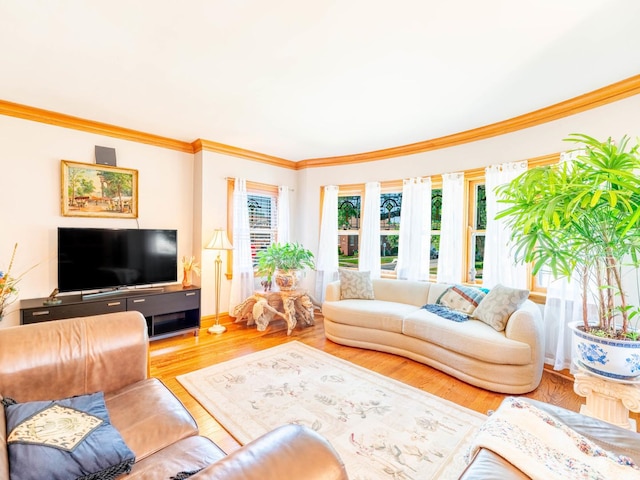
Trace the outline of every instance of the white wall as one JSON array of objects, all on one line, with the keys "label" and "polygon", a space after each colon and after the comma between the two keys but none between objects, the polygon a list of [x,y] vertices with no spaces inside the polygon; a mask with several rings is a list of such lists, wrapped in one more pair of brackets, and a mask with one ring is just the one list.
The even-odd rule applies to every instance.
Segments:
[{"label": "white wall", "polygon": [[[0,166],[0,195],[2,199],[0,210],[0,268],[6,268],[15,241],[19,244],[13,272],[18,274],[36,263],[36,268],[28,272],[19,285],[21,299],[46,296],[57,286],[57,226],[78,227],[136,228],[165,228],[178,230],[179,252],[191,253],[193,198],[191,194],[193,179],[193,155],[137,143],[0,115]],[[64,217],[61,214],[61,185],[60,172],[62,159],[88,163],[95,163],[94,145],[115,147],[118,166],[139,170],[139,219]],[[9,313],[0,325],[4,327],[19,324],[19,301],[9,306]]]},{"label": "white wall", "polygon": [[[640,135],[640,95],[533,128],[461,146],[397,158],[360,164],[305,169],[296,171],[206,151],[195,155],[0,115],[0,163],[1,167],[0,180],[0,268],[6,267],[14,242],[20,243],[14,271],[19,273],[37,262],[37,267],[26,275],[20,285],[20,298],[46,297],[57,284],[56,232],[57,226],[113,227],[174,228],[179,230],[179,257],[193,254],[201,260],[203,271],[201,279],[194,279],[202,285],[203,315],[213,315],[213,253],[202,249],[217,227],[226,227],[227,203],[226,177],[240,177],[255,182],[292,187],[292,237],[317,253],[319,232],[320,192],[322,186],[402,179],[414,176],[427,176],[529,158],[561,151],[570,146],[561,140],[574,131],[600,138]],[[60,159],[94,163],[94,145],[115,147],[119,166],[139,170],[139,220],[65,217],[60,214]],[[17,301],[0,327],[19,324]],[[224,279],[221,298],[221,312],[227,312],[229,283]],[[305,286],[313,286],[313,274],[305,279]]]},{"label": "white wall", "polygon": [[[274,185],[288,186],[296,190],[297,171],[284,168],[271,166],[267,164],[205,151],[200,158],[196,160],[197,167],[202,173],[200,180],[202,187],[202,225],[200,243],[203,272],[201,280],[202,294],[202,309],[205,315],[215,313],[214,289],[215,285],[214,270],[214,263],[217,253],[203,249],[211,238],[216,228],[227,228],[227,178],[243,178],[248,181]],[[223,275],[220,298],[220,312],[228,312],[230,281]],[[222,255],[223,262],[222,271],[227,272],[227,255]],[[292,234],[294,239],[296,234],[295,222],[292,222]],[[296,210],[294,205],[291,215],[293,219]],[[295,197],[296,192],[291,196]],[[233,242],[232,238],[228,239]]]},{"label": "white wall", "polygon": [[[320,193],[322,186],[361,183],[369,181],[384,181],[452,172],[536,157],[571,149],[573,144],[563,141],[570,133],[584,133],[599,139],[613,138],[618,139],[627,134],[635,141],[640,135],[640,94],[630,98],[592,110],[524,130],[480,141],[440,150],[367,163],[306,169],[299,172],[299,191],[296,196],[301,214],[297,217],[299,241],[317,252],[319,232]],[[309,287],[314,279],[308,278],[305,286]]]}]

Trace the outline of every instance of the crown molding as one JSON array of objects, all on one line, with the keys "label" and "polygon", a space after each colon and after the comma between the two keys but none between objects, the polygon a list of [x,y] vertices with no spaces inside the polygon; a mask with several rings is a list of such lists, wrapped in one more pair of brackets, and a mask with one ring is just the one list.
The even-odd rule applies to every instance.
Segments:
[{"label": "crown molding", "polygon": [[298,169],[296,162],[241,148],[227,145],[209,140],[202,139],[198,139],[191,143],[194,152],[196,153],[203,150],[213,152],[220,153],[259,162],[268,164],[274,166],[292,169]]},{"label": "crown molding", "polygon": [[369,162],[410,155],[456,146],[497,136],[536,126],[630,97],[640,93],[640,74],[608,86],[538,110],[509,119],[458,133],[406,145],[357,154],[292,161],[269,155],[204,139],[188,142],[104,123],[16,103],[0,100],[0,114],[72,129],[108,136],[188,153],[194,153],[203,150],[224,154],[294,170]]},{"label": "crown molding", "polygon": [[0,114],[48,124],[122,139],[170,149],[193,154],[193,148],[191,143],[157,135],[117,126],[38,108],[0,100]]},{"label": "crown molding", "polygon": [[617,101],[640,93],[640,74],[599,89],[550,106],[509,119],[473,129],[433,139],[396,147],[357,154],[331,157],[308,159],[297,162],[297,169],[343,165],[368,162],[421,153],[456,146],[497,136],[536,126]]}]

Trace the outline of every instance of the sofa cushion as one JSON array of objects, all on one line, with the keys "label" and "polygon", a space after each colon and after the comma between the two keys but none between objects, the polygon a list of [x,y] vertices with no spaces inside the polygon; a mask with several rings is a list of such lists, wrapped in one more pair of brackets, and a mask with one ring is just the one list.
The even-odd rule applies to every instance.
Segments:
[{"label": "sofa cushion", "polygon": [[154,453],[179,440],[197,434],[199,430],[194,419],[177,398],[158,378],[150,378],[131,385],[115,392],[105,394],[105,401],[111,417],[111,421],[121,434],[131,449],[135,452],[137,460],[139,461]]},{"label": "sofa cushion", "polygon": [[374,294],[373,285],[371,279],[370,272],[365,272],[343,269],[339,269],[341,297],[343,299],[366,299],[371,300],[375,299]]},{"label": "sofa cushion", "polygon": [[176,442],[166,447],[155,454],[144,459],[136,462],[130,474],[121,480],[156,480],[160,479],[167,480],[171,478],[182,478],[177,475],[182,472],[192,472],[197,471],[225,457],[225,453],[212,441],[208,438],[200,436],[192,436]]},{"label": "sofa cushion", "polygon": [[428,282],[416,281],[399,280],[387,278],[378,278],[372,280],[376,300],[380,300],[397,303],[412,305],[420,307],[427,303],[435,303],[435,300],[431,301],[429,299],[431,290],[433,285]]},{"label": "sofa cushion", "polygon": [[472,314],[479,304],[485,297],[486,293],[478,288],[461,285],[454,285],[447,289],[438,299],[436,303],[464,313],[468,315]]},{"label": "sofa cushion", "polygon": [[339,323],[399,333],[402,333],[402,326],[403,318],[413,312],[419,309],[419,307],[400,303],[377,300],[373,301],[367,300],[349,299],[332,302],[324,302],[322,308],[323,316],[333,321]]},{"label": "sofa cushion", "polygon": [[498,284],[490,290],[486,297],[482,300],[471,316],[489,325],[498,331],[503,331],[509,318],[527,299],[529,295],[529,290],[517,289],[508,287]]},{"label": "sofa cushion", "polygon": [[465,322],[453,322],[422,309],[408,315],[404,320],[402,333],[435,344],[452,351],[488,362],[499,364],[526,365],[532,362],[532,354],[530,346],[526,343],[508,339],[503,332],[498,332],[487,324],[478,320],[471,319]]},{"label": "sofa cushion", "polygon": [[7,440],[9,456],[10,476],[12,480],[24,480],[86,478],[112,479],[130,471],[136,457],[128,447],[116,429],[112,426],[102,392],[93,394],[52,401],[40,401],[21,403],[6,406]]}]

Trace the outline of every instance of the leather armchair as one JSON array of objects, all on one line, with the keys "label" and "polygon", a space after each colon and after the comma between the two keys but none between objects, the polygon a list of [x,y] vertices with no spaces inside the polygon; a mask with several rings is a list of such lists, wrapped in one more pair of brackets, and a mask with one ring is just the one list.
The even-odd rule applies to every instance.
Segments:
[{"label": "leather armchair", "polygon": [[[58,399],[102,391],[111,422],[137,457],[132,472],[122,479],[168,479],[182,472],[200,471],[192,479],[274,479],[292,478],[346,480],[347,476],[343,463],[331,445],[317,433],[297,425],[286,425],[265,435],[228,456],[209,439],[199,435],[196,421],[174,394],[158,379],[148,377],[148,342],[146,321],[139,312],[131,311],[53,321],[0,329],[0,398],[9,397],[19,402]],[[9,480],[9,466],[4,406],[0,405],[0,480]]]}]

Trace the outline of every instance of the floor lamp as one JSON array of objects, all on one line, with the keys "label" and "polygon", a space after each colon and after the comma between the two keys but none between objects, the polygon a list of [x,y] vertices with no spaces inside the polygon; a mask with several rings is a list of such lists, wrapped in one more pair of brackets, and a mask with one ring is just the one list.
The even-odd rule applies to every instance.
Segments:
[{"label": "floor lamp", "polygon": [[233,250],[233,245],[229,242],[227,234],[223,229],[216,229],[212,238],[205,248],[212,250],[217,250],[217,256],[215,260],[215,324],[207,330],[210,333],[214,333],[218,334],[223,333],[226,329],[225,327],[219,324],[219,312],[222,266],[221,252],[224,251]]}]

